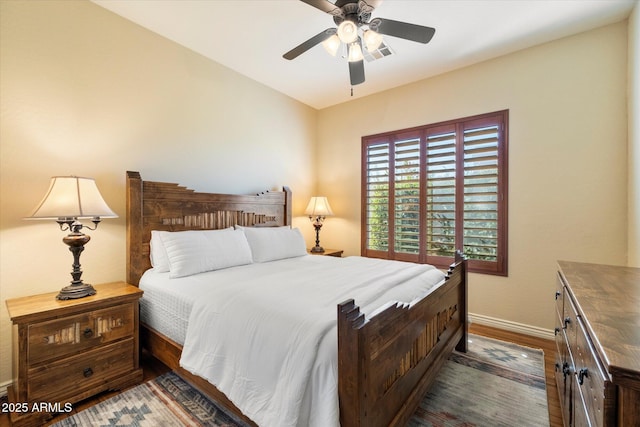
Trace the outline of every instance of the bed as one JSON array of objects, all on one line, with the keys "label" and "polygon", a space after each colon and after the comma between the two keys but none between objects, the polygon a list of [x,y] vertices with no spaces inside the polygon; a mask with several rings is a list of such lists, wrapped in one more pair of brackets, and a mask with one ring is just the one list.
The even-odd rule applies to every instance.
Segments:
[{"label": "bed", "polygon": [[[408,288],[391,283],[368,298],[353,290],[358,299],[349,298],[350,288],[335,296],[325,289],[317,290],[318,294],[305,295],[307,299],[340,298],[327,324],[331,332],[323,332],[321,346],[294,358],[296,363],[308,354],[326,354],[336,368],[336,395],[325,400],[336,401],[336,418],[341,426],[402,426],[406,424],[452,350],[467,351],[467,282],[466,261],[458,254],[454,263],[436,284],[422,290],[419,295],[403,294]],[[193,324],[189,327],[188,315],[160,314],[142,316],[141,339],[143,348],[250,425],[259,424],[243,412],[233,390],[224,394],[224,382],[208,381],[182,359],[189,359],[193,342],[220,342],[196,337],[195,324],[205,315],[197,311],[216,302],[202,303],[209,290],[197,282],[211,275],[224,282],[256,292],[260,284],[246,277],[273,277],[276,283],[289,282],[291,273],[304,278],[319,277],[326,285],[336,281],[338,276],[363,277],[386,261],[355,257],[339,258],[305,255],[261,263],[249,261],[246,265],[166,280],[151,264],[151,234],[192,230],[217,230],[230,236],[238,229],[246,235],[276,231],[292,224],[292,193],[288,188],[251,195],[235,195],[200,193],[172,183],[143,181],[138,172],[127,172],[127,282],[144,288],[149,283],[162,283],[162,276],[168,289],[176,289],[175,280],[188,280],[192,276],[196,282],[179,287],[189,298],[177,304],[186,305]],[[274,313],[285,318],[300,312],[316,313],[313,307],[290,302],[273,292],[260,297],[275,307]],[[423,280],[423,276],[438,277],[428,266],[394,264],[402,282]],[[308,371],[312,380],[320,362],[314,359],[312,369],[298,365],[296,370]],[[223,301],[236,299],[234,288],[230,286]],[[292,421],[293,425],[308,425],[307,419],[299,418]],[[145,296],[150,300],[156,291],[146,287]],[[315,385],[302,382],[301,390],[315,389]],[[311,279],[305,279],[314,290],[318,288]],[[252,271],[249,275],[238,276],[240,270]],[[141,313],[148,310],[143,296]],[[244,341],[233,333],[234,344]],[[167,329],[157,319],[175,327]],[[254,363],[261,352],[253,352]],[[396,295],[411,295],[407,300]],[[392,298],[385,304],[380,303],[387,297]],[[227,322],[231,317],[219,316]],[[302,405],[310,405],[304,397]]]}]

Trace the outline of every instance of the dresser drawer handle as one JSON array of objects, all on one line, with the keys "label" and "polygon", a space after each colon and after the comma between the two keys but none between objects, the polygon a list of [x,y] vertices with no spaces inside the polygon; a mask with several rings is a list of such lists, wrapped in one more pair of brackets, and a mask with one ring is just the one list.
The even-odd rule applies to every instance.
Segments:
[{"label": "dresser drawer handle", "polygon": [[560,291],[556,291],[555,294],[555,300],[559,300],[557,299],[561,296],[561,292]]},{"label": "dresser drawer handle", "polygon": [[578,373],[578,381],[580,385],[583,385],[584,381],[584,377],[588,377],[588,369],[586,368],[582,368]]},{"label": "dresser drawer handle", "polygon": [[567,375],[569,375],[571,374],[571,370],[570,365],[566,362],[564,362],[562,368],[564,378],[566,379]]},{"label": "dresser drawer handle", "polygon": [[83,336],[86,338],[91,338],[93,336],[93,332],[91,328],[86,328],[83,332]]},{"label": "dresser drawer handle", "polygon": [[93,374],[93,370],[89,367],[84,369],[83,372],[84,377],[87,378],[91,377]]},{"label": "dresser drawer handle", "polygon": [[570,317],[566,317],[564,320],[564,328],[562,329],[567,329],[568,325],[571,323],[571,319]]},{"label": "dresser drawer handle", "polygon": [[561,329],[558,327],[557,326],[554,330],[554,335],[556,335],[556,336],[560,333]]}]

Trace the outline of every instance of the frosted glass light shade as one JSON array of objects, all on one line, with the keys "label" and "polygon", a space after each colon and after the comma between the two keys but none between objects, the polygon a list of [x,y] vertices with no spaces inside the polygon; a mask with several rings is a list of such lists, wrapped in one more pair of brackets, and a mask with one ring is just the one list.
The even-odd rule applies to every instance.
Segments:
[{"label": "frosted glass light shade", "polygon": [[357,39],[358,35],[358,28],[354,22],[346,20],[339,24],[337,31],[337,34],[339,38],[343,43],[348,44],[353,42]]},{"label": "frosted glass light shade", "polygon": [[363,60],[363,54],[361,46],[359,42],[355,42],[348,45],[348,61],[351,62],[357,62]]},{"label": "frosted glass light shade", "polygon": [[305,211],[305,214],[311,217],[324,216],[329,216],[333,215],[333,213],[326,197],[320,196],[315,196],[310,198],[311,199]]},{"label": "frosted glass light shade", "polygon": [[33,211],[26,219],[46,219],[73,218],[91,218],[95,217],[108,218],[116,218],[119,216],[113,212],[105,202],[98,189],[94,179],[72,176],[56,176],[51,178],[50,186],[42,200]]},{"label": "frosted glass light shade", "polygon": [[371,30],[364,31],[363,37],[365,45],[368,51],[372,52],[378,49],[381,44],[383,40],[383,36],[375,31]]},{"label": "frosted glass light shade", "polygon": [[324,49],[331,55],[335,57],[341,45],[341,43],[339,37],[335,34],[334,34],[324,41],[322,43]]}]

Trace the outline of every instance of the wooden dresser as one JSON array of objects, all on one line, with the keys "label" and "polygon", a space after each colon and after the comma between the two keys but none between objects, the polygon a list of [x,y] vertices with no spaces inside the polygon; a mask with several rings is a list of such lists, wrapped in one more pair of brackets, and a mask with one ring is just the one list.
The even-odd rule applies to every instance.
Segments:
[{"label": "wooden dresser", "polygon": [[10,419],[13,426],[38,426],[57,412],[70,412],[74,403],[105,390],[121,388],[142,381],[142,370],[139,366],[139,314],[138,301],[142,294],[142,290],[122,282],[95,285],[96,295],[74,300],[59,301],[55,298],[58,292],[7,300],[6,304],[14,326],[13,355],[13,385],[8,388]]},{"label": "wooden dresser", "polygon": [[565,426],[630,427],[640,426],[640,269],[634,268],[560,261],[557,278],[556,301],[556,337],[557,349],[555,373]]}]

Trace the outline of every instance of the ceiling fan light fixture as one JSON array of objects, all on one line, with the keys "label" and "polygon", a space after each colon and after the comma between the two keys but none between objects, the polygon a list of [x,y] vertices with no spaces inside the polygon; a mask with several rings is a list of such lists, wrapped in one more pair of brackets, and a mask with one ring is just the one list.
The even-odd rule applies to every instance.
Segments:
[{"label": "ceiling fan light fixture", "polygon": [[383,41],[383,36],[379,33],[370,29],[364,32],[363,38],[367,51],[372,52],[378,49],[381,45]]},{"label": "ceiling fan light fixture", "polygon": [[341,41],[346,44],[352,43],[356,41],[358,37],[358,29],[357,25],[353,22],[349,20],[345,20],[340,23],[337,30],[337,34],[340,40]]},{"label": "ceiling fan light fixture", "polygon": [[322,41],[322,45],[327,52],[332,56],[336,56],[337,53],[341,45],[341,42],[339,38],[336,34],[335,34],[327,38],[323,43]]},{"label": "ceiling fan light fixture", "polygon": [[348,45],[348,61],[351,62],[355,62],[362,61],[364,57],[363,58],[363,54],[361,46],[359,42],[353,42]]}]

